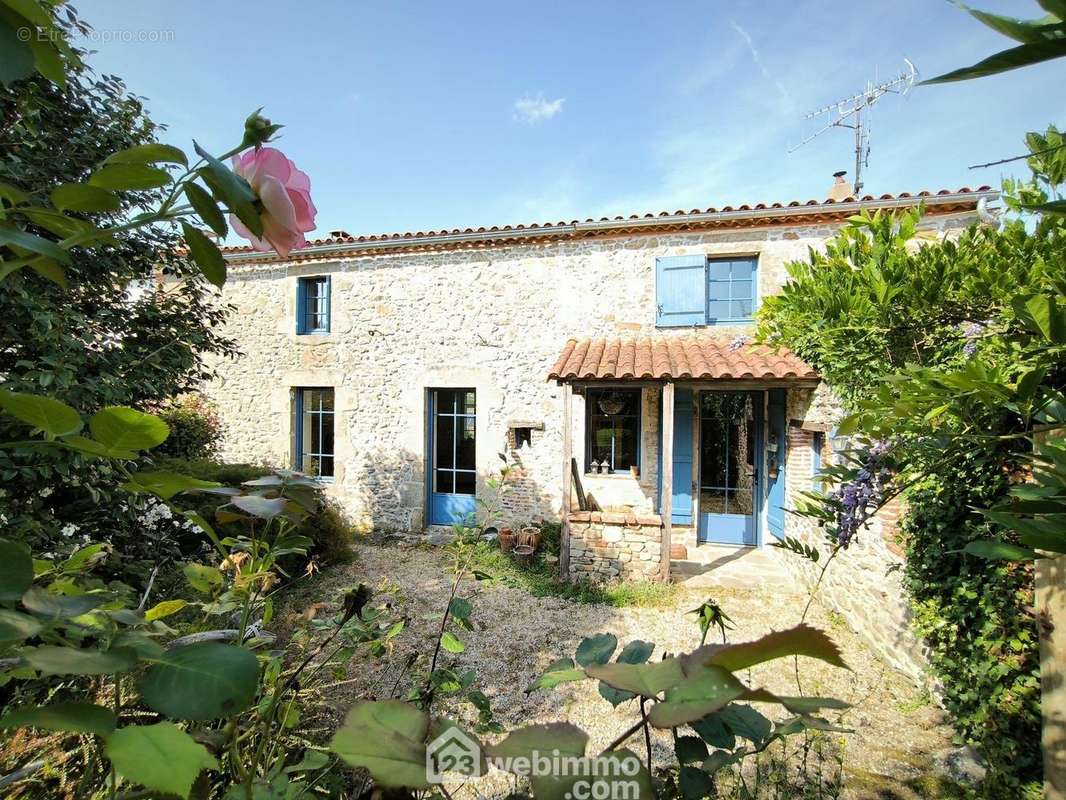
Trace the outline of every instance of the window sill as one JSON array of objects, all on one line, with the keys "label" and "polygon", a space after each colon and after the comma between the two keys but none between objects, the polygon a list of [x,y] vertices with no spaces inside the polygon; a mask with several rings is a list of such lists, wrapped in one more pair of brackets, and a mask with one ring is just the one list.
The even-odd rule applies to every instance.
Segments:
[{"label": "window sill", "polygon": [[626,470],[625,472],[619,472],[606,474],[600,473],[584,473],[583,478],[619,480],[624,479],[639,480],[641,476],[637,475],[635,476]]},{"label": "window sill", "polygon": [[667,330],[685,328],[711,328],[754,325],[756,321],[752,318],[735,319],[717,320],[713,322],[697,323],[689,325],[668,325],[656,324],[655,329]]}]

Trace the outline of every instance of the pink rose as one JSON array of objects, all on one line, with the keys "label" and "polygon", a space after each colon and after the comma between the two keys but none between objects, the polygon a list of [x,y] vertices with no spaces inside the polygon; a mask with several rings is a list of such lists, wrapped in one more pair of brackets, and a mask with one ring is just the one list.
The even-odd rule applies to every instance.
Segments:
[{"label": "pink rose", "polygon": [[263,225],[263,235],[261,239],[253,235],[235,215],[230,216],[231,225],[238,234],[250,241],[257,250],[275,250],[279,256],[286,257],[291,250],[306,246],[305,233],[315,229],[315,216],[317,211],[310,197],[310,181],[308,176],[297,168],[281,151],[271,147],[261,147],[232,158],[233,171],[247,181],[262,204],[261,218]]}]

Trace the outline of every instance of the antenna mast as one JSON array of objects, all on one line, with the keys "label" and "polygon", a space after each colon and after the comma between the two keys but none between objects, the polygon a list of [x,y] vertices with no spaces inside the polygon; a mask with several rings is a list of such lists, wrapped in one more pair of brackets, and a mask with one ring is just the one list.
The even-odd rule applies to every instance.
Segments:
[{"label": "antenna mast", "polygon": [[891,93],[905,95],[914,84],[919,74],[914,64],[908,59],[904,59],[908,68],[891,80],[876,85],[868,81],[864,91],[808,113],[804,119],[813,119],[825,115],[827,120],[824,126],[787,151],[792,153],[832,128],[848,128],[854,130],[855,151],[854,194],[858,195],[862,185],[862,168],[868,165],[872,107],[884,94]]}]

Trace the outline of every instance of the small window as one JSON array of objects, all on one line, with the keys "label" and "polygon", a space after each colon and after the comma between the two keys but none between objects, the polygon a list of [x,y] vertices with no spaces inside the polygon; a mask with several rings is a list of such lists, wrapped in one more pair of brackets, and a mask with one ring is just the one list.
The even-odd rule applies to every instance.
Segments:
[{"label": "small window", "polygon": [[293,414],[294,422],[294,468],[310,476],[332,481],[335,466],[334,451],[334,390],[330,388],[297,388],[294,392]]},{"label": "small window", "polygon": [[330,332],[330,278],[326,276],[298,278],[297,291],[297,334],[325,334]]},{"label": "small window", "polygon": [[656,327],[676,327],[743,324],[751,321],[755,310],[757,291],[757,257],[708,258],[703,255],[659,257],[656,264]]},{"label": "small window", "polygon": [[822,489],[821,482],[816,479],[822,468],[822,453],[824,448],[825,436],[824,432],[815,432],[812,434],[811,451],[811,459],[812,489],[818,490]]},{"label": "small window", "polygon": [[512,429],[514,440],[514,448],[519,449],[523,447],[530,447],[532,442],[532,427],[516,427]]},{"label": "small window", "polygon": [[589,389],[586,393],[586,474],[627,472],[631,467],[639,467],[640,450],[639,446],[640,434],[641,390],[637,389]]}]

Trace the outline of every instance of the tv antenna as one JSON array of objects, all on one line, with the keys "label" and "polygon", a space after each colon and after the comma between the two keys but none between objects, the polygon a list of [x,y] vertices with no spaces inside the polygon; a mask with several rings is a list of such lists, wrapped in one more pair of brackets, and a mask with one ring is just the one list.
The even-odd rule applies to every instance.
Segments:
[{"label": "tv antenna", "polygon": [[806,115],[804,119],[813,119],[825,115],[827,120],[824,126],[787,151],[792,153],[832,128],[848,128],[854,130],[855,151],[854,194],[858,195],[862,185],[862,168],[868,166],[872,107],[884,94],[891,93],[905,95],[914,84],[919,74],[914,64],[908,59],[904,59],[908,68],[890,80],[876,85],[868,81],[864,91],[813,111]]}]

